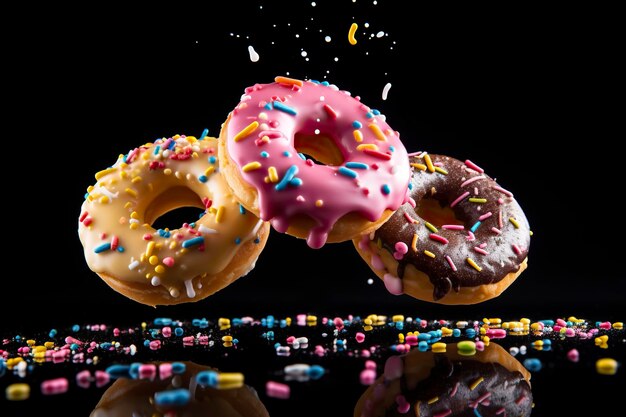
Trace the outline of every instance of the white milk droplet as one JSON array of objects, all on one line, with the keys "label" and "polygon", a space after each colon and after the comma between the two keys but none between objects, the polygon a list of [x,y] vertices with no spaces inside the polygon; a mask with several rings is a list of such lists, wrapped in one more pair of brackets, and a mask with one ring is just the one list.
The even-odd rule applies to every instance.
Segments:
[{"label": "white milk droplet", "polygon": [[320,133],[320,130],[319,129],[315,129],[314,133],[317,135],[321,134]]},{"label": "white milk droplet", "polygon": [[376,35],[377,38],[380,38],[384,36],[385,35],[384,31],[379,31]]},{"label": "white milk droplet", "polygon": [[335,57],[334,60],[336,62],[340,59],[337,57]]},{"label": "white milk droplet", "polygon": [[392,83],[387,83],[384,87],[382,93],[382,99],[385,100],[387,99],[387,96],[390,89],[392,85],[390,84]]},{"label": "white milk droplet", "polygon": [[249,46],[248,49],[249,54],[251,62],[257,62],[259,59],[260,58],[258,53],[254,50],[253,46]]},{"label": "white milk droplet", "polygon": [[315,1],[314,3],[313,1],[311,4],[312,7],[315,7],[316,5]]},{"label": "white milk droplet", "polygon": [[367,281],[368,284],[371,285],[373,284],[374,280],[371,278],[370,277]]},{"label": "white milk droplet", "polygon": [[329,42],[327,43],[331,42],[331,37],[329,36],[325,36],[325,38],[324,38],[326,42]]},{"label": "white milk droplet", "polygon": [[307,52],[306,51],[302,51],[301,54],[302,57],[306,57],[307,56]]},{"label": "white milk droplet", "polygon": [[369,23],[366,22],[364,25],[365,28],[369,28]]}]

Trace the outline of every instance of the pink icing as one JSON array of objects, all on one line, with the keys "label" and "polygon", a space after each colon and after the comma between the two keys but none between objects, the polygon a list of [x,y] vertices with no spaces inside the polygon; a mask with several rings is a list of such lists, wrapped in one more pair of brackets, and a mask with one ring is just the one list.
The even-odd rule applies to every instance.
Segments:
[{"label": "pink icing", "polygon": [[[382,116],[335,86],[306,81],[302,85],[285,83],[260,84],[247,88],[241,102],[232,113],[227,129],[229,158],[240,168],[255,161],[260,167],[240,173],[244,179],[258,191],[260,218],[270,222],[277,231],[285,232],[294,216],[306,214],[318,224],[309,231],[307,244],[314,249],[324,245],[335,223],[344,215],[354,211],[369,221],[377,221],[386,209],[395,210],[403,203],[409,181],[410,171],[407,153],[397,133],[391,129]],[[313,136],[319,134],[331,138],[345,159],[340,166],[318,165],[309,159],[303,160],[294,147],[295,135]],[[275,167],[278,178],[277,182],[266,182],[269,167]],[[255,122],[259,125],[234,141],[235,136]],[[356,149],[360,145],[375,145],[375,149]],[[359,130],[362,141],[355,139],[354,130]]]}]

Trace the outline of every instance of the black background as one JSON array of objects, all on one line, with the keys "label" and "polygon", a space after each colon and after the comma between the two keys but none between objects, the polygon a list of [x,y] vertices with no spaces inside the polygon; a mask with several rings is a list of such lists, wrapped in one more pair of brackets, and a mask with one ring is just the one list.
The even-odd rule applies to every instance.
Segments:
[{"label": "black background", "polygon": [[[613,27],[590,10],[500,10],[452,9],[436,12],[406,9],[405,2],[346,0],[338,2],[240,2],[171,14],[167,20],[131,19],[120,11],[115,18],[51,20],[32,29],[38,36],[20,46],[20,54],[10,65],[17,78],[4,81],[24,93],[11,104],[26,145],[7,137],[9,157],[24,161],[25,166],[4,171],[10,194],[5,200],[5,235],[11,272],[3,276],[4,301],[0,305],[0,316],[12,318],[1,327],[18,330],[87,322],[136,322],[159,316],[180,318],[309,313],[324,315],[401,313],[428,318],[530,317],[534,319],[575,316],[598,320],[623,320],[624,285],[621,202],[618,144],[624,137],[612,131],[620,113],[611,105],[617,96],[617,51],[612,49]],[[114,163],[118,154],[159,137],[177,134],[199,135],[205,127],[214,137],[248,85],[268,82],[288,72],[293,77],[327,80],[361,97],[363,102],[382,111],[409,151],[426,150],[476,162],[514,194],[525,211],[534,232],[527,271],[497,299],[473,306],[442,306],[387,293],[381,281],[366,284],[374,275],[348,242],[311,250],[303,240],[273,232],[253,272],[202,302],[154,309],[134,303],[110,289],[87,267],[77,233],[77,220],[86,187],[94,183],[94,173]],[[359,23],[356,46],[348,45],[347,32],[352,21]],[[251,63],[246,49],[251,44],[261,56],[259,62]],[[25,309],[38,313],[36,323],[15,312]],[[393,83],[386,102],[380,96],[385,83]],[[368,37],[381,30],[388,34],[382,38]]]}]

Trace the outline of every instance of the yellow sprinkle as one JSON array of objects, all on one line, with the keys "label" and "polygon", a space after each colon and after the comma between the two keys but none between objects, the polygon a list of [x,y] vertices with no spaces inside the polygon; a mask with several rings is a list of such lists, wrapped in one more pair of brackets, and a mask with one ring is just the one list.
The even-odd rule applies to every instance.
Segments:
[{"label": "yellow sprinkle", "polygon": [[448,171],[440,167],[435,167],[435,171],[444,175],[448,175]]},{"label": "yellow sprinkle", "polygon": [[615,375],[617,371],[618,365],[617,360],[610,358],[602,358],[597,360],[596,365],[596,369],[599,374],[606,375]]},{"label": "yellow sprinkle", "polygon": [[30,385],[23,383],[14,383],[6,387],[5,391],[6,399],[10,401],[20,401],[28,399],[30,395]]},{"label": "yellow sprinkle", "polygon": [[520,322],[525,325],[529,325],[531,323],[530,319],[526,318],[522,318],[521,317]]},{"label": "yellow sprinkle", "polygon": [[233,139],[236,143],[246,137],[257,129],[259,125],[258,121],[254,121],[251,123],[233,137]]},{"label": "yellow sprinkle", "polygon": [[137,192],[134,189],[128,188],[127,189],[126,187],[125,192],[130,195],[134,198],[138,197],[137,196]]},{"label": "yellow sprinkle", "polygon": [[232,342],[233,340],[232,336],[228,335],[224,336],[222,338],[223,343],[224,342]]},{"label": "yellow sprinkle", "polygon": [[230,328],[231,326],[231,324],[230,319],[226,318],[219,318],[218,321],[218,325],[220,328],[220,330],[226,330]]},{"label": "yellow sprinkle", "polygon": [[400,322],[404,321],[405,317],[402,315],[396,315],[392,316],[392,321],[395,322]]},{"label": "yellow sprinkle", "polygon": [[155,243],[154,241],[150,241],[147,246],[145,254],[148,258],[151,256],[155,245]]},{"label": "yellow sprinkle", "polygon": [[247,172],[259,169],[263,165],[257,161],[253,161],[243,166],[242,169],[243,172]]},{"label": "yellow sprinkle", "polygon": [[418,163],[411,163],[410,165],[415,168],[420,170],[425,171],[427,169],[426,165]]},{"label": "yellow sprinkle", "polygon": [[128,173],[125,171],[120,171],[119,174],[120,178],[124,179],[128,177]]},{"label": "yellow sprinkle", "polygon": [[412,240],[411,245],[412,250],[415,252],[417,251],[417,249],[416,245],[418,240],[418,236],[417,233],[414,233]]},{"label": "yellow sprinkle", "polygon": [[353,133],[354,138],[356,142],[361,142],[363,141],[363,137],[361,131],[359,130],[354,130]]},{"label": "yellow sprinkle", "polygon": [[135,211],[133,211],[130,215],[131,219],[139,219],[139,214]]},{"label": "yellow sprinkle", "polygon": [[424,224],[428,229],[434,233],[438,232],[438,230],[435,226],[428,222],[424,222]]},{"label": "yellow sprinkle", "polygon": [[514,226],[517,230],[520,226],[520,225],[518,221],[512,217],[510,217],[509,220]]},{"label": "yellow sprinkle", "polygon": [[177,242],[175,241],[171,241],[169,245],[170,250],[171,249],[175,249],[177,246]]},{"label": "yellow sprinkle", "polygon": [[478,203],[482,204],[487,202],[487,199],[483,198],[477,198],[471,197],[473,198],[469,198],[468,201],[474,203]]},{"label": "yellow sprinkle", "polygon": [[140,176],[136,176],[132,178],[131,182],[134,184],[142,181],[142,177]]},{"label": "yellow sprinkle", "polygon": [[158,265],[155,267],[155,271],[157,274],[161,274],[165,272],[165,267],[162,265]]},{"label": "yellow sprinkle", "polygon": [[473,382],[473,383],[469,385],[470,390],[472,390],[473,391],[480,383],[484,381],[484,379],[483,377],[479,377],[478,379]]},{"label": "yellow sprinkle", "polygon": [[272,166],[268,168],[268,173],[269,181],[273,183],[279,182],[278,181],[279,179],[276,168],[273,166]]},{"label": "yellow sprinkle", "polygon": [[352,45],[356,45],[357,41],[355,37],[355,34],[358,28],[358,26],[356,23],[352,23],[349,29],[348,38],[350,44]]},{"label": "yellow sprinkle", "polygon": [[149,263],[152,265],[157,265],[159,261],[159,258],[155,255],[151,255],[153,256],[149,256]]},{"label": "yellow sprinkle", "polygon": [[282,76],[278,76],[276,77],[275,78],[275,82],[283,84],[295,85],[299,86],[303,86],[303,81],[298,79],[291,78]]},{"label": "yellow sprinkle", "polygon": [[197,152],[193,152],[192,154],[192,158],[198,158],[198,156],[199,156]]},{"label": "yellow sprinkle", "polygon": [[322,207],[324,204],[323,200],[319,199],[315,201],[315,206],[318,207]]},{"label": "yellow sprinkle", "polygon": [[117,168],[109,168],[104,170],[103,170],[96,173],[95,176],[96,180],[99,180],[110,173],[115,172]]},{"label": "yellow sprinkle", "polygon": [[482,270],[482,267],[481,267],[472,259],[468,257],[466,260],[467,260],[468,264],[469,264],[475,269],[479,272],[483,271]]},{"label": "yellow sprinkle", "polygon": [[217,389],[233,389],[242,387],[244,382],[244,375],[241,373],[219,373],[218,378]]},{"label": "yellow sprinkle", "polygon": [[398,335],[398,342],[400,343],[404,343],[405,338],[404,334],[400,333]]},{"label": "yellow sprinkle", "polygon": [[107,204],[110,200],[108,196],[104,196],[104,194],[101,198],[100,196],[99,202],[102,204]]},{"label": "yellow sprinkle", "polygon": [[366,149],[374,150],[378,150],[379,149],[377,145],[375,144],[361,144],[357,146],[357,150],[360,151],[362,151]]},{"label": "yellow sprinkle", "polygon": [[216,217],[216,222],[219,223],[222,221],[224,214],[224,206],[220,206],[217,210]]},{"label": "yellow sprinkle", "polygon": [[285,320],[287,326],[290,326],[291,324],[291,320],[293,320],[289,317],[286,317]]},{"label": "yellow sprinkle", "polygon": [[453,330],[448,328],[444,326],[444,327],[441,328],[443,338],[444,337],[452,336],[453,334]]},{"label": "yellow sprinkle", "polygon": [[611,326],[615,329],[616,329],[620,330],[623,329],[623,322],[616,322]]},{"label": "yellow sprinkle", "polygon": [[435,254],[427,250],[424,250],[424,254],[432,258],[435,258],[436,256]]},{"label": "yellow sprinkle", "polygon": [[441,342],[437,342],[432,345],[432,351],[435,353],[445,353],[446,351],[446,343]]},{"label": "yellow sprinkle", "polygon": [[439,397],[434,397],[427,401],[427,402],[429,405],[437,402],[438,400],[439,402]]},{"label": "yellow sprinkle", "polygon": [[425,154],[424,157],[427,167],[430,172],[435,172],[435,168],[433,164],[429,154]]},{"label": "yellow sprinkle", "polygon": [[369,129],[373,132],[376,138],[380,141],[387,141],[386,137],[380,128],[377,124],[372,123],[368,125]]},{"label": "yellow sprinkle", "polygon": [[135,230],[139,227],[138,223],[130,223],[129,227],[131,230]]},{"label": "yellow sprinkle", "polygon": [[87,187],[87,192],[90,193],[95,187],[92,185],[91,185]]},{"label": "yellow sprinkle", "polygon": [[166,175],[170,175],[172,174],[172,170],[169,168],[167,168],[163,170],[163,173]]}]

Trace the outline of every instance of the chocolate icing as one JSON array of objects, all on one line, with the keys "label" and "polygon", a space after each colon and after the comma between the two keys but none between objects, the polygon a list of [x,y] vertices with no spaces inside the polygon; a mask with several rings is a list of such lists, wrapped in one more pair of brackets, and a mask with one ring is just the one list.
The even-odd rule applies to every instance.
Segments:
[{"label": "chocolate icing", "polygon": [[[509,192],[503,189],[490,177],[451,157],[439,155],[430,155],[433,165],[447,171],[447,176],[438,171],[432,172],[428,169],[419,169],[412,165],[410,197],[417,203],[416,208],[407,202],[375,233],[374,240],[380,239],[384,248],[394,254],[396,242],[404,242],[409,249],[402,259],[398,260],[397,276],[403,278],[406,265],[411,264],[428,275],[434,287],[433,295],[434,301],[442,298],[452,289],[495,283],[504,278],[508,273],[517,271],[523,261],[527,258],[530,241],[530,231],[528,222],[520,206]],[[442,207],[449,206],[466,191],[470,193],[452,208],[457,219],[464,223],[464,230],[446,230],[437,225],[438,230],[434,232],[425,226],[425,221],[416,214],[423,199],[431,198],[437,200]],[[411,164],[425,165],[425,153],[409,157]],[[493,214],[483,220],[473,233],[475,239],[471,240],[470,229],[479,221],[479,217],[489,212]],[[432,232],[446,239],[448,243],[444,244],[431,238]],[[419,235],[415,252],[411,247],[414,234]],[[484,203],[470,202],[470,198],[487,199]],[[470,257],[480,268],[480,272],[467,261]],[[457,270],[455,272],[445,257],[450,257]],[[468,180],[480,176],[485,176],[461,187]],[[420,223],[411,223],[405,216],[409,216]],[[487,255],[477,252],[476,247],[485,251]],[[435,257],[428,256],[423,250],[431,252]],[[501,230],[500,235],[491,228]],[[486,244],[482,249],[480,244]]]}]

